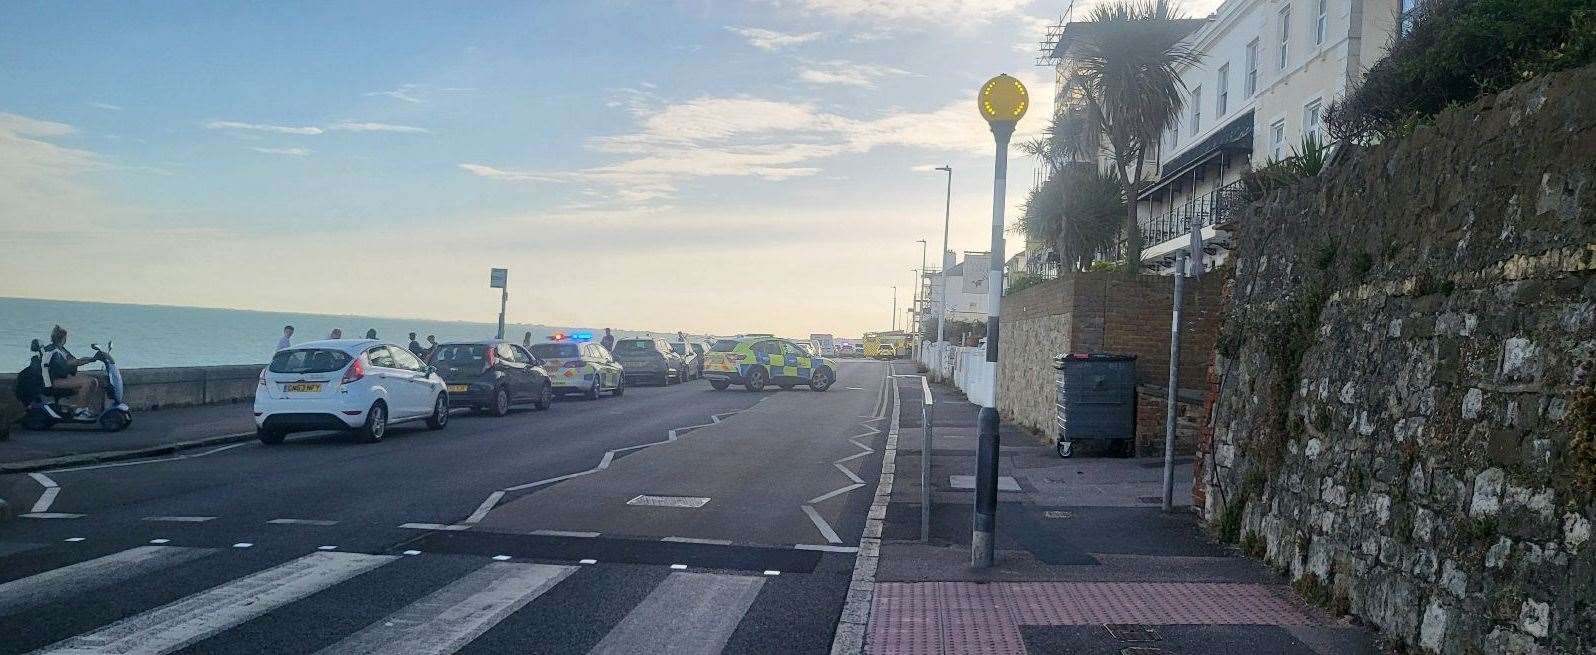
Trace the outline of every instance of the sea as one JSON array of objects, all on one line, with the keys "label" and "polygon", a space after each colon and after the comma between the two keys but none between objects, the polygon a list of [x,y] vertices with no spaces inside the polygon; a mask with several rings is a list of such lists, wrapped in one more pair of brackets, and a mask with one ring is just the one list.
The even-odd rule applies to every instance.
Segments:
[{"label": "sea", "polygon": [[[379,338],[406,344],[408,332],[416,332],[422,341],[430,333],[442,341],[493,338],[497,324],[366,316],[257,311],[178,306],[66,301],[0,297],[0,365],[0,372],[12,372],[26,367],[30,354],[27,346],[33,338],[47,344],[52,326],[59,324],[69,331],[68,349],[81,358],[92,354],[90,343],[113,344],[112,352],[121,368],[132,368],[264,363],[270,359],[285,324],[295,326],[294,343],[326,338],[334,327],[342,330],[345,337],[363,337],[368,329],[377,329]],[[528,331],[537,342],[557,333],[571,334],[586,333],[599,339],[605,326],[561,326],[506,324],[505,336],[518,340]],[[617,337],[640,336],[674,338],[674,333],[614,329]]]}]

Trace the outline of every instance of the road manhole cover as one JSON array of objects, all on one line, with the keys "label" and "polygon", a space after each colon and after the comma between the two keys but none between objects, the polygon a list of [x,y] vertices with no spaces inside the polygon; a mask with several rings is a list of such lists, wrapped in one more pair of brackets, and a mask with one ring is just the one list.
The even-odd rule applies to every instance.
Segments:
[{"label": "road manhole cover", "polygon": [[1162,499],[1158,496],[1140,496],[1138,498],[1139,502],[1146,504],[1162,504]]},{"label": "road manhole cover", "polygon": [[1071,513],[1067,511],[1062,511],[1052,510],[1043,512],[1043,517],[1047,519],[1067,519],[1072,517]]},{"label": "road manhole cover", "polygon": [[1112,636],[1120,641],[1131,642],[1144,642],[1159,641],[1161,637],[1155,628],[1150,626],[1137,624],[1109,624],[1105,626]]},{"label": "road manhole cover", "polygon": [[703,497],[660,496],[652,495],[640,495],[628,501],[627,505],[644,506],[688,508],[698,508],[704,506],[711,498]]}]

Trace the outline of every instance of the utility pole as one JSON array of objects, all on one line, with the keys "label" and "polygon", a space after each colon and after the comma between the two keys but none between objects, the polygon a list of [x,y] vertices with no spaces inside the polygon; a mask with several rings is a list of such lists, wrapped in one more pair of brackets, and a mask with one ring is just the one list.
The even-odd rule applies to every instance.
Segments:
[{"label": "utility pole", "polygon": [[996,141],[988,290],[988,319],[986,329],[986,358],[990,371],[991,393],[978,414],[977,476],[972,535],[972,568],[988,568],[994,563],[998,473],[1000,452],[999,417],[997,409],[999,322],[1002,293],[1004,286],[1004,219],[1008,146],[1017,122],[1028,109],[1028,93],[1019,80],[1007,75],[1000,75],[986,81],[978,96],[978,107],[989,125]]},{"label": "utility pole", "polygon": [[943,242],[940,257],[939,267],[941,280],[940,291],[941,298],[938,304],[937,329],[936,339],[939,344],[945,342],[945,318],[947,311],[947,280],[946,276],[949,229],[951,206],[951,187],[952,169],[950,165],[945,165],[936,169],[947,173],[947,186],[945,202],[945,213]]},{"label": "utility pole", "polygon": [[897,302],[896,287],[895,285],[891,287],[893,291],[892,308],[891,330],[895,331],[897,328]]}]

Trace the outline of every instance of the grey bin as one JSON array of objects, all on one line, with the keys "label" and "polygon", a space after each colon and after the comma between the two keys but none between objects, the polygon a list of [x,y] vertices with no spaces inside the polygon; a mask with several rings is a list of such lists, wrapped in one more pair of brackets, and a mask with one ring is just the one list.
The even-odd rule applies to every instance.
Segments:
[{"label": "grey bin", "polygon": [[1094,442],[1125,458],[1133,454],[1136,425],[1136,399],[1135,354],[1075,353],[1055,356],[1054,361],[1058,391],[1056,406],[1057,452],[1062,457],[1072,457],[1077,443]]}]

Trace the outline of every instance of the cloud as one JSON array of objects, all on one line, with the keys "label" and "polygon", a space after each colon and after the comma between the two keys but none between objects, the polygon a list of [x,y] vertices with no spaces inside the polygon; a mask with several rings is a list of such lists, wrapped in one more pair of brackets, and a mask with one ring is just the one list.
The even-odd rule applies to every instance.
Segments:
[{"label": "cloud", "polygon": [[250,149],[260,153],[282,155],[298,157],[304,157],[309,155],[313,152],[306,148],[297,147],[285,148],[277,148],[251,147]]},{"label": "cloud", "polygon": [[807,62],[799,72],[799,80],[812,84],[856,86],[863,88],[874,88],[876,80],[886,77],[912,75],[909,71],[881,65],[861,64],[838,60]]},{"label": "cloud", "polygon": [[1032,4],[1033,0],[767,0],[774,4],[800,7],[807,12],[826,14],[833,17],[890,23],[916,22],[943,25],[956,25],[974,22],[984,23],[1019,11],[1026,6]]},{"label": "cloud", "polygon": [[419,127],[371,122],[341,122],[327,126],[326,130],[337,131],[370,132],[422,133],[430,133],[430,130]]},{"label": "cloud", "polygon": [[112,104],[100,102],[88,102],[87,104],[92,107],[112,111],[121,111],[124,107]]},{"label": "cloud", "polygon": [[286,126],[248,123],[232,121],[211,121],[205,124],[206,129],[256,131],[300,135],[317,135],[325,132],[322,128],[311,126]]},{"label": "cloud", "polygon": [[418,103],[422,102],[416,93],[419,85],[411,84],[404,84],[392,90],[368,92],[362,95],[369,97],[378,96],[384,96],[410,103]]},{"label": "cloud", "polygon": [[24,240],[48,226],[81,229],[89,217],[105,215],[105,208],[96,193],[80,181],[83,175],[112,168],[107,160],[97,153],[53,144],[49,139],[74,135],[76,131],[72,125],[0,112],[0,225],[4,225],[8,236]]},{"label": "cloud", "polygon": [[744,37],[750,45],[771,52],[787,47],[813,41],[823,35],[819,32],[799,33],[787,33],[761,28],[727,26],[725,29]]},{"label": "cloud", "polygon": [[476,88],[460,87],[436,87],[425,84],[407,83],[390,90],[366,92],[362,96],[371,97],[387,97],[413,104],[418,104],[422,103],[431,96],[439,94],[461,94],[474,92]]}]

